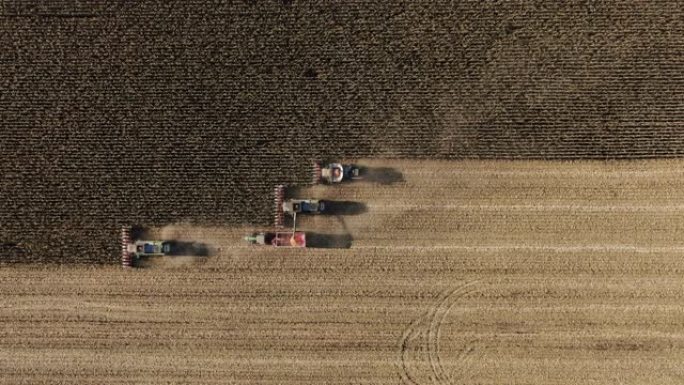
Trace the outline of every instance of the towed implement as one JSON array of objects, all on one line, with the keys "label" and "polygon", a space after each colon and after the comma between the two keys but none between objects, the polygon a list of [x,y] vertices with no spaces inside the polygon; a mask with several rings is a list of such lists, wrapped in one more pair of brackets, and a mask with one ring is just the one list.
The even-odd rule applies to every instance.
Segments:
[{"label": "towed implement", "polygon": [[306,234],[303,232],[261,232],[259,233],[254,233],[245,237],[245,239],[248,243],[256,245],[270,245],[276,247],[306,247]]}]

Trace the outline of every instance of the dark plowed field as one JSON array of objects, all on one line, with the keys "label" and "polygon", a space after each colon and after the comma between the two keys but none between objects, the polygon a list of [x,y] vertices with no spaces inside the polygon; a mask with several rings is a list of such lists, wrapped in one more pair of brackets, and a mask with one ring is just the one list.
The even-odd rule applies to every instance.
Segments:
[{"label": "dark plowed field", "polygon": [[267,224],[271,218],[270,194],[275,183],[307,183],[310,160],[323,157],[518,158],[544,159],[678,157],[684,154],[684,16],[680,1],[463,2],[303,1],[109,1],[17,1],[0,2],[0,198],[0,262],[29,261],[116,263],[117,259],[117,229],[123,223],[161,225],[181,220],[204,224]]}]

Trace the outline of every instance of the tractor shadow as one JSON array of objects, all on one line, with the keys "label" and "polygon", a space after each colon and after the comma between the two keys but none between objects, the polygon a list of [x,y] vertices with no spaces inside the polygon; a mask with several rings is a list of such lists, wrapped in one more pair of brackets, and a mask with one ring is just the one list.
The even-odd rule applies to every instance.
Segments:
[{"label": "tractor shadow", "polygon": [[175,256],[200,257],[207,257],[212,254],[210,248],[207,244],[203,243],[194,242],[176,241],[168,241],[171,245],[171,252],[167,255],[172,257]]},{"label": "tractor shadow", "polygon": [[367,212],[368,210],[366,203],[351,201],[326,201],[326,208],[323,214],[324,215],[336,216],[341,215],[359,215]]},{"label": "tractor shadow", "polygon": [[366,182],[375,183],[379,184],[386,185],[403,182],[404,178],[402,173],[396,169],[389,167],[360,167],[360,179]]},{"label": "tractor shadow", "polygon": [[130,231],[129,233],[132,240],[148,239],[152,238],[148,229],[142,226],[136,225],[130,227]]},{"label": "tractor shadow", "polygon": [[[208,244],[199,242],[182,241],[171,239],[163,239],[171,245],[171,251],[167,256],[206,257],[213,255],[213,249]],[[162,239],[165,237],[159,237],[159,234],[155,234],[149,229],[142,226],[136,226],[138,225],[130,227],[130,235],[132,240],[139,240]]]},{"label": "tractor shadow", "polygon": [[307,247],[312,248],[346,249],[351,248],[353,241],[353,237],[350,230],[342,216],[336,216],[336,219],[340,224],[342,231],[341,233],[325,234],[312,232],[307,234]]},{"label": "tractor shadow", "polygon": [[351,247],[353,239],[350,234],[327,234],[319,233],[307,232],[307,248],[317,248],[340,249],[346,249]]},{"label": "tractor shadow", "polygon": [[26,245],[21,243],[13,242],[2,242],[0,245],[0,263],[7,262],[18,262],[32,255],[30,248]]},{"label": "tractor shadow", "polygon": [[186,268],[200,265],[207,262],[209,256],[214,255],[214,250],[210,248],[207,244],[195,242],[174,241],[166,241],[171,243],[171,252],[164,256],[154,256],[144,257],[136,263],[136,268],[148,268],[167,269]]}]

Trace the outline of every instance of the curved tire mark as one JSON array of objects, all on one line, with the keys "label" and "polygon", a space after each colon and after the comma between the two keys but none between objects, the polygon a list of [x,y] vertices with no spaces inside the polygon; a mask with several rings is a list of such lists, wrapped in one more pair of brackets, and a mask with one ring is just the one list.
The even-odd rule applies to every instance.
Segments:
[{"label": "curved tire mark", "polygon": [[409,342],[415,339],[418,333],[416,330],[418,326],[424,317],[426,317],[428,313],[414,320],[404,332],[400,343],[401,355],[401,371],[400,375],[404,383],[411,385],[419,385],[419,383],[411,376],[410,372],[407,358],[409,349]]},{"label": "curved tire mark", "polygon": [[[453,290],[443,303],[442,306],[443,311],[440,318],[437,320],[437,313],[431,324],[432,332],[434,338],[432,342],[433,346],[434,358],[437,368],[436,374],[440,383],[445,384],[453,383],[453,377],[445,371],[440,354],[439,342],[441,335],[441,330],[445,319],[456,304],[458,300],[471,293],[477,291],[471,287],[476,285],[480,281],[476,280],[465,283],[454,290]],[[467,344],[462,351],[460,351],[458,356],[459,360],[465,357],[464,352],[471,350]]]},{"label": "curved tire mark", "polygon": [[[401,370],[400,377],[405,384],[416,385],[421,384],[416,373],[412,373],[410,353],[412,342],[425,338],[424,344],[427,355],[427,363],[431,370],[430,382],[443,385],[453,383],[453,376],[445,370],[441,360],[439,343],[443,323],[460,298],[461,298],[477,290],[472,287],[481,282],[477,280],[466,282],[441,294],[435,304],[429,308],[426,312],[412,322],[404,331],[400,340],[400,362]],[[470,341],[457,356],[458,362],[463,362],[474,349]]]}]

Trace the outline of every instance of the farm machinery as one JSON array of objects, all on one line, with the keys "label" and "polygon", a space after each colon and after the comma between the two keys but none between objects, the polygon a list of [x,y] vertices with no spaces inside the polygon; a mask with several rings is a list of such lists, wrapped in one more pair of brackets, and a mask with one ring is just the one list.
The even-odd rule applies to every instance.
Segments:
[{"label": "farm machinery", "polygon": [[[306,232],[296,231],[296,220],[297,214],[322,214],[328,212],[333,202],[315,199],[307,199],[295,198],[285,199],[285,185],[278,185],[275,187],[274,202],[275,207],[274,218],[275,226],[278,230],[283,228],[285,215],[293,216],[293,231],[257,232],[244,237],[247,242],[254,245],[270,245],[276,247],[306,247]],[[352,164],[332,163],[323,166],[319,163],[314,163],[313,174],[314,183],[339,183],[345,180],[360,179],[361,169],[357,166]]]},{"label": "farm machinery", "polygon": [[146,257],[164,256],[172,254],[172,242],[168,241],[152,240],[134,240],[131,235],[131,229],[128,227],[123,227],[121,231],[121,238],[122,252],[121,259],[123,267],[133,267],[141,258]]},{"label": "farm machinery", "polygon": [[282,227],[283,225],[285,215],[295,216],[297,214],[319,214],[324,213],[329,205],[328,201],[313,199],[285,199],[285,185],[278,185],[275,189],[275,223],[276,227]]},{"label": "farm machinery", "polygon": [[358,179],[361,177],[361,171],[359,167],[353,164],[331,163],[325,165],[315,162],[313,166],[313,180],[314,184],[323,183],[333,184],[342,182],[342,181]]},{"label": "farm machinery", "polygon": [[245,239],[248,243],[256,245],[270,245],[276,247],[299,247],[303,248],[306,247],[306,234],[303,232],[291,231],[293,232],[279,232],[266,232],[254,233],[245,237]]},{"label": "farm machinery", "polygon": [[326,208],[326,202],[322,200],[312,199],[290,199],[283,202],[283,209],[284,213],[292,215],[295,213],[301,213],[320,214],[325,212]]},{"label": "farm machinery", "polygon": [[244,237],[245,241],[253,245],[270,245],[276,247],[306,247],[306,232],[296,231],[296,219],[297,213],[304,212],[319,212],[322,208],[320,202],[315,203],[310,200],[284,200],[285,192],[285,188],[282,184],[275,188],[275,204],[276,208],[275,219],[275,224],[277,228],[282,228],[283,224],[283,218],[285,213],[289,214],[293,216],[293,231],[287,231],[261,232],[251,234]]}]

